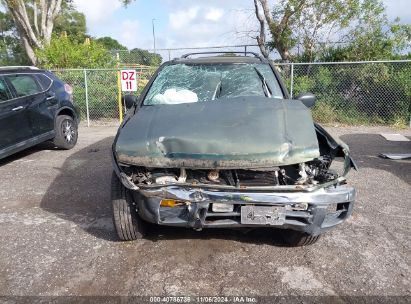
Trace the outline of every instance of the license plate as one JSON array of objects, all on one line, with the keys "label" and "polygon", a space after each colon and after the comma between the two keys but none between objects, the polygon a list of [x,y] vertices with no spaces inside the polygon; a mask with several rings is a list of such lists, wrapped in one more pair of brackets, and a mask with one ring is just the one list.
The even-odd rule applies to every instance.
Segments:
[{"label": "license plate", "polygon": [[241,223],[244,224],[267,225],[283,225],[285,221],[285,217],[286,211],[285,207],[269,206],[241,206]]},{"label": "license plate", "polygon": [[213,203],[212,206],[212,211],[215,212],[233,212],[234,208],[234,206],[233,204],[217,203]]}]

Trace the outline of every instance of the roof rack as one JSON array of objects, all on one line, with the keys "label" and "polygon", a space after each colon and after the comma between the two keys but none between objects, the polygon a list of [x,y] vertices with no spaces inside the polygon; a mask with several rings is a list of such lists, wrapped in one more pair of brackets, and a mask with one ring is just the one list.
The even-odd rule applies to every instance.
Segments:
[{"label": "roof rack", "polygon": [[25,69],[38,70],[39,68],[32,66],[2,66],[1,65],[0,70],[8,70],[17,69],[15,70],[21,69]]},{"label": "roof rack", "polygon": [[180,57],[184,59],[194,55],[198,55],[217,54],[242,54],[246,57],[249,53],[250,54],[259,59],[262,60],[262,57],[256,53],[255,52],[245,51],[212,51],[208,52],[198,52],[185,54]]}]

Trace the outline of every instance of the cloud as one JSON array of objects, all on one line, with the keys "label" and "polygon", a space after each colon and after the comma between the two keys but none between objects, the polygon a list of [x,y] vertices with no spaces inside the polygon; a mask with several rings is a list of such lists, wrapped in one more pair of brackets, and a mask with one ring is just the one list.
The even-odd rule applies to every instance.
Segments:
[{"label": "cloud", "polygon": [[389,16],[390,20],[394,20],[396,17],[400,17],[402,23],[411,23],[411,16],[409,12],[410,2],[409,0],[395,0],[397,1],[390,0],[386,0],[384,1],[383,1],[386,7],[387,11],[387,15]]},{"label": "cloud", "polygon": [[198,7],[192,7],[186,10],[180,10],[169,14],[169,21],[170,25],[173,29],[177,30],[181,29],[192,21],[196,19],[199,9]]},{"label": "cloud", "polygon": [[[165,47],[195,47],[212,45],[231,44],[239,43],[238,36],[236,32],[236,28],[247,29],[247,20],[249,13],[237,9],[236,2],[228,0],[223,2],[219,2],[213,1],[202,4],[197,2],[195,6],[186,6],[185,8],[175,7],[169,13],[169,22],[166,30],[159,35],[166,43]],[[251,41],[248,38],[248,43]]]},{"label": "cloud", "polygon": [[138,38],[140,36],[136,33],[140,30],[140,24],[138,20],[125,20],[121,22],[120,26],[119,37],[118,39],[120,43],[124,45],[128,48],[134,48],[140,42]]},{"label": "cloud", "polygon": [[110,17],[115,10],[121,8],[121,2],[117,0],[100,0],[96,1],[88,0],[74,0],[74,4],[77,10],[85,14],[87,19],[87,23],[92,27],[104,21]]},{"label": "cloud", "polygon": [[205,19],[211,21],[216,22],[221,19],[221,18],[224,14],[224,10],[216,8],[210,8],[206,14],[205,17]]}]

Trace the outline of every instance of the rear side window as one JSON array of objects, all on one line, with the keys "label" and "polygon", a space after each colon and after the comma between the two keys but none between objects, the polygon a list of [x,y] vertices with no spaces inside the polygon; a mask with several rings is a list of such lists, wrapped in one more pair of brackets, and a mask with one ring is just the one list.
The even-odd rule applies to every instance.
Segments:
[{"label": "rear side window", "polygon": [[49,89],[52,83],[52,80],[50,78],[43,74],[37,74],[37,79],[39,80],[40,84],[42,87],[44,91]]},{"label": "rear side window", "polygon": [[15,89],[17,96],[20,97],[31,95],[41,92],[42,90],[36,81],[33,76],[29,75],[19,74],[15,74],[17,75],[12,75],[6,76],[9,80]]},{"label": "rear side window", "polygon": [[10,99],[12,99],[12,95],[6,83],[4,78],[2,77],[0,77],[0,102],[2,102],[6,101]]}]

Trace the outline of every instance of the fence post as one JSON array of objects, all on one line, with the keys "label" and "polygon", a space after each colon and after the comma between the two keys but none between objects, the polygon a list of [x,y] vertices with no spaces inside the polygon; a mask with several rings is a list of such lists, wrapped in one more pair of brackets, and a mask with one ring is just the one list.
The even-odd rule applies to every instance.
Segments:
[{"label": "fence post", "polygon": [[294,77],[294,65],[295,64],[291,63],[290,80],[290,97],[293,98],[293,93]]},{"label": "fence post", "polygon": [[117,77],[118,95],[118,104],[119,116],[119,120],[120,124],[122,123],[123,119],[123,109],[122,100],[122,96],[121,77],[121,72],[120,69],[117,73]]},{"label": "fence post", "polygon": [[84,75],[85,92],[86,108],[87,122],[87,126],[90,127],[89,107],[88,92],[88,86],[87,73],[86,69],[83,69]]}]

